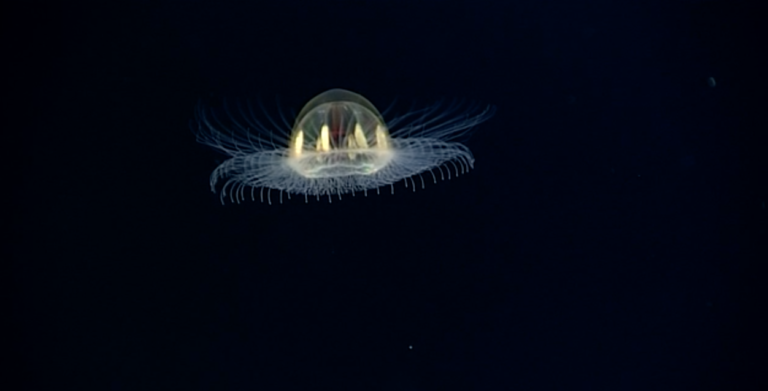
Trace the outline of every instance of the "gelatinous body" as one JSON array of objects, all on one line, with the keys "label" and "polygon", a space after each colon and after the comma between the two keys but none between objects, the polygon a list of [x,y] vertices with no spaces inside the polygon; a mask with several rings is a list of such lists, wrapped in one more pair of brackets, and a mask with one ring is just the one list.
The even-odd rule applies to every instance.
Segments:
[{"label": "gelatinous body", "polygon": [[218,183],[223,182],[221,193],[222,202],[227,198],[234,202],[245,199],[248,192],[253,200],[258,197],[271,203],[271,190],[278,190],[281,202],[283,193],[307,197],[337,196],[376,189],[404,180],[415,190],[414,177],[418,177],[424,188],[424,174],[437,181],[436,169],[442,178],[466,172],[473,166],[474,158],[466,146],[454,140],[493,115],[493,108],[472,106],[460,111],[460,104],[438,105],[410,112],[386,122],[380,112],[366,99],[358,94],[342,89],[332,89],[317,96],[306,104],[290,128],[284,118],[282,127],[269,117],[270,128],[255,116],[251,107],[226,108],[226,115],[217,115],[215,111],[200,108],[196,124],[198,141],[224,152],[229,158],[218,166],[211,175],[211,189],[216,192]]}]

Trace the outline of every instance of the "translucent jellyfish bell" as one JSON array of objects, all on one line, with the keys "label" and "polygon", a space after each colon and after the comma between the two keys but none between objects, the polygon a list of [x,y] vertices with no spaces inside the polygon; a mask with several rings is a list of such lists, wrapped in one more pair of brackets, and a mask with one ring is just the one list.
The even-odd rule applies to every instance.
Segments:
[{"label": "translucent jellyfish bell", "polygon": [[199,107],[196,125],[197,140],[230,156],[211,173],[210,184],[214,193],[222,180],[221,201],[227,198],[236,203],[246,198],[246,188],[255,201],[257,188],[260,200],[271,203],[271,190],[278,191],[282,203],[283,193],[314,197],[338,195],[361,192],[388,186],[394,191],[393,184],[402,180],[415,191],[417,177],[424,188],[424,176],[429,175],[437,183],[436,170],[442,179],[467,172],[473,166],[474,158],[466,146],[454,140],[493,115],[494,107],[470,105],[465,108],[459,101],[446,105],[438,104],[419,110],[414,110],[389,120],[389,129],[381,113],[364,97],[346,90],[332,89],[315,97],[303,107],[292,126],[283,118],[284,128],[267,113],[267,121],[258,120],[251,107],[224,105],[223,112]]},{"label": "translucent jellyfish bell", "polygon": [[391,142],[389,132],[380,113],[368,100],[358,94],[343,89],[332,89],[317,96],[308,102],[298,115],[290,139],[290,152],[286,163],[299,174],[307,178],[336,178],[360,175],[370,175],[386,167],[392,159]]}]

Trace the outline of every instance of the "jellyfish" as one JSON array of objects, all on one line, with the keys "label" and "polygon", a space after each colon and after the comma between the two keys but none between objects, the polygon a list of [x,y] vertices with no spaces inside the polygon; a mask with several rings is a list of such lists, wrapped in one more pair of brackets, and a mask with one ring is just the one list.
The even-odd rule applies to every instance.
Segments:
[{"label": "jellyfish", "polygon": [[210,189],[215,193],[220,185],[220,200],[239,203],[247,198],[265,200],[272,205],[272,191],[278,192],[281,204],[284,194],[290,199],[291,195],[316,198],[326,197],[330,203],[333,197],[362,192],[366,197],[371,190],[389,187],[394,194],[394,184],[402,180],[415,191],[418,177],[421,188],[425,187],[425,176],[435,182],[468,172],[474,166],[474,158],[469,148],[457,140],[466,136],[472,128],[490,118],[495,110],[493,106],[465,105],[460,102],[437,104],[421,109],[414,109],[387,121],[371,102],[359,94],[343,89],[332,89],[315,96],[301,110],[291,125],[281,112],[279,121],[267,114],[265,119],[258,119],[251,105],[224,105],[224,111],[210,110],[199,104],[193,127],[199,142],[223,153],[228,157],[210,175]]}]

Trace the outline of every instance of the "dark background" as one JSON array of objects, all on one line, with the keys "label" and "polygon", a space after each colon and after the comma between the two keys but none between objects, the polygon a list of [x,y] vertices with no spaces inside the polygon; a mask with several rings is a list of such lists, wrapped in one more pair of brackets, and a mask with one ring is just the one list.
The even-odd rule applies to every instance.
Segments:
[{"label": "dark background", "polygon": [[[29,4],[6,15],[7,58],[6,155],[11,157],[6,184],[16,201],[5,205],[12,218],[12,324],[18,331],[9,335],[14,374],[4,389],[81,390],[766,390],[761,256],[766,239],[765,147],[758,132],[765,129],[765,79],[759,7],[740,1],[610,1],[606,0],[440,1],[155,1]],[[383,109],[393,102],[428,104],[442,98],[463,98],[496,105],[497,115],[477,129],[467,143],[477,158],[472,173],[413,193],[398,183],[394,193],[332,202],[223,205],[208,187],[208,177],[222,157],[195,142],[189,126],[198,100],[211,98],[260,99],[296,113],[313,95],[335,86],[359,92]]]}]

